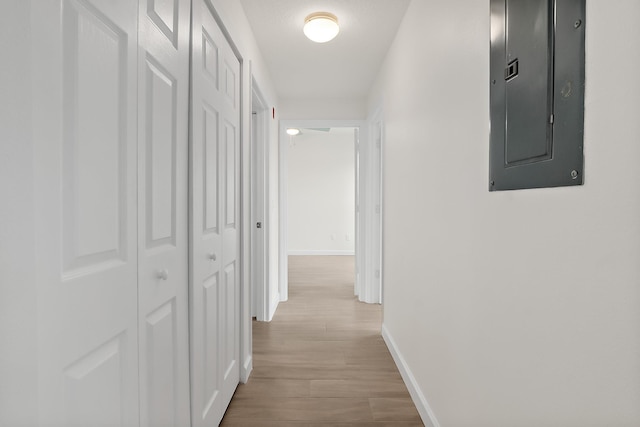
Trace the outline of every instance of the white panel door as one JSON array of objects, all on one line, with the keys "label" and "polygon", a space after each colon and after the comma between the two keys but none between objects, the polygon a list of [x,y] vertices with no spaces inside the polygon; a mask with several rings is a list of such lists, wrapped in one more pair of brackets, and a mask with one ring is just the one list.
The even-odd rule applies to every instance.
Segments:
[{"label": "white panel door", "polygon": [[33,129],[34,139],[37,249],[36,254],[38,291],[38,368],[39,394],[33,397],[37,402],[40,426],[137,426],[139,422],[138,399],[138,354],[136,162],[137,32],[138,0],[41,0],[33,3],[32,15]]},{"label": "white panel door", "polygon": [[239,63],[204,0],[197,0],[193,2],[192,41],[192,145],[191,152],[192,194],[191,230],[192,236],[191,279],[191,333],[192,425],[197,426],[215,426],[219,423],[239,381],[239,183],[239,96],[240,74]]},{"label": "white panel door", "polygon": [[266,229],[268,223],[267,204],[268,184],[267,162],[268,150],[266,134],[268,112],[254,80],[252,78],[252,111],[251,134],[251,161],[252,165],[251,174],[251,255],[252,263],[251,278],[252,300],[252,317],[256,317],[258,321],[270,321],[273,315],[271,311],[271,300],[273,296],[270,291],[268,276],[268,233]]},{"label": "white panel door", "polygon": [[138,256],[140,391],[140,425],[144,427],[188,426],[190,421],[189,387],[188,282],[188,125],[190,0],[140,0],[139,8],[138,103]]}]

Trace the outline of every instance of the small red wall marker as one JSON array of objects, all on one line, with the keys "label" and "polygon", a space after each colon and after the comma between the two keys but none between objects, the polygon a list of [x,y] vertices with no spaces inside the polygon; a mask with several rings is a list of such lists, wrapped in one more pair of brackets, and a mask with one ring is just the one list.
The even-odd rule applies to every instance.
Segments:
[{"label": "small red wall marker", "polygon": [[275,119],[275,109],[273,106],[272,111],[272,118]]}]

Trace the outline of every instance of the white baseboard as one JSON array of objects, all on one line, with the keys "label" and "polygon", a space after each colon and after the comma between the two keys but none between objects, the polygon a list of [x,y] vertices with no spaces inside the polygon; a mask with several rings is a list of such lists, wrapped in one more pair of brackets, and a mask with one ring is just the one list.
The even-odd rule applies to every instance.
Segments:
[{"label": "white baseboard", "polygon": [[418,385],[415,378],[398,349],[393,339],[386,328],[384,324],[382,326],[382,336],[399,370],[422,420],[426,427],[441,427]]},{"label": "white baseboard", "polygon": [[240,382],[244,384],[246,384],[249,378],[252,371],[253,366],[252,365],[252,357],[250,354],[245,360],[240,373]]},{"label": "white baseboard", "polygon": [[355,250],[292,250],[288,252],[288,255],[299,256],[305,256],[310,255],[308,256],[325,255],[340,255],[351,256],[355,255]]}]

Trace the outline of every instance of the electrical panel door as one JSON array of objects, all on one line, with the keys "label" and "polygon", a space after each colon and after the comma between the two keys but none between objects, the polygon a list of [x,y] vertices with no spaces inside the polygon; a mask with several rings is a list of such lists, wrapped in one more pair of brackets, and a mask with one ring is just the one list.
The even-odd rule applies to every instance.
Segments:
[{"label": "electrical panel door", "polygon": [[583,184],[583,149],[584,69],[584,0],[491,0],[491,106],[490,191],[577,185]]}]

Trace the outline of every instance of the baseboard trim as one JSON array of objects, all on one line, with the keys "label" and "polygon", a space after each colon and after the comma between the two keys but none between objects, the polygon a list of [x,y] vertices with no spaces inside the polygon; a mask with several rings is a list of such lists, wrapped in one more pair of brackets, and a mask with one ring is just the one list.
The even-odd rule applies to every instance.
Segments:
[{"label": "baseboard trim", "polygon": [[299,256],[310,256],[325,255],[352,256],[356,254],[354,250],[299,250],[288,251],[288,255]]},{"label": "baseboard trim", "polygon": [[240,374],[240,382],[244,384],[246,384],[249,379],[253,367],[252,364],[252,355],[251,355],[246,358],[241,371]]},{"label": "baseboard trim", "polygon": [[382,336],[396,364],[405,383],[422,420],[426,427],[440,427],[436,417],[419,387],[415,378],[398,349],[396,343],[383,323],[382,328]]}]

